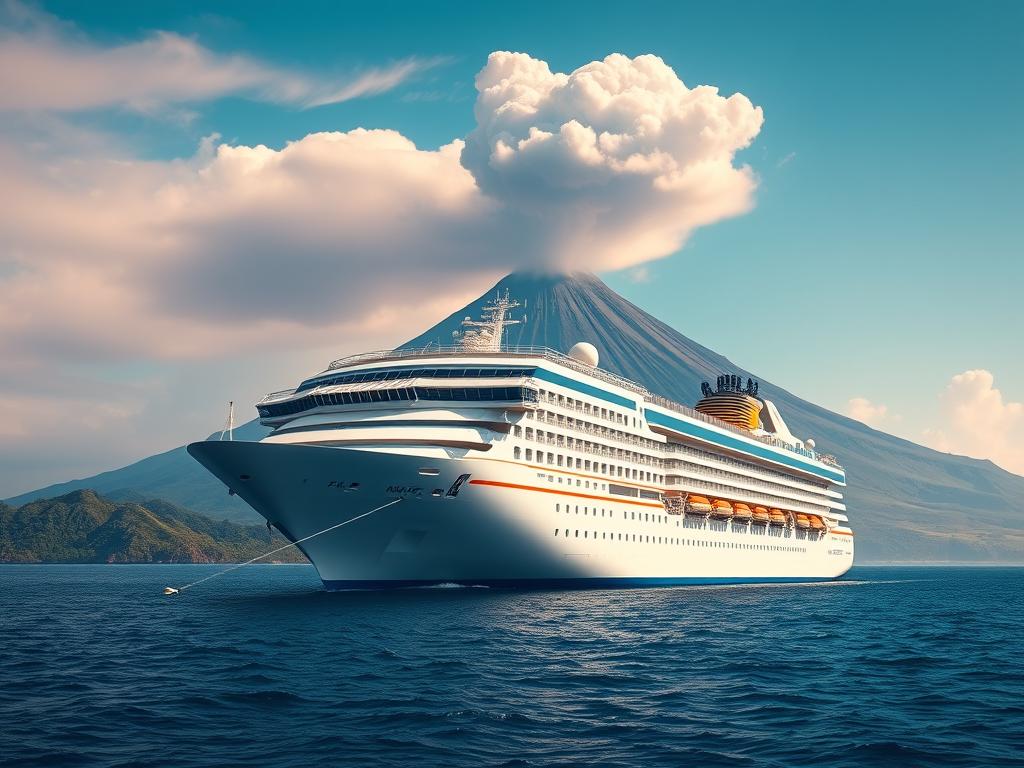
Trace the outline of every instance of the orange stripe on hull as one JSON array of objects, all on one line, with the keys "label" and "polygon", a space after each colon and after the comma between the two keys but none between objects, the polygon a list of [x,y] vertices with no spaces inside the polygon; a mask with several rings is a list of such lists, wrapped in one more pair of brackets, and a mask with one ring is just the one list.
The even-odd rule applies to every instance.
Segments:
[{"label": "orange stripe on hull", "polygon": [[486,480],[469,480],[470,485],[480,485],[538,492],[581,498],[620,503],[659,509],[664,509],[663,504],[648,503],[612,497],[606,497],[579,493],[568,491],[494,481]]}]

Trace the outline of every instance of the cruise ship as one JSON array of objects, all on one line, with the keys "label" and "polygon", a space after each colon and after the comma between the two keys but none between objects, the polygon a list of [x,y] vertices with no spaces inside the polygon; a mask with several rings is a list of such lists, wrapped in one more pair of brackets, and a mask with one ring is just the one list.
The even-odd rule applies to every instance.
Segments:
[{"label": "cruise ship", "polygon": [[327,589],[369,589],[447,584],[505,586],[606,587],[827,580],[839,577],[852,566],[855,539],[841,498],[846,475],[834,457],[816,452],[813,440],[794,437],[774,403],[758,396],[758,383],[726,372],[702,386],[694,408],[656,396],[638,384],[601,369],[595,344],[583,340],[567,352],[502,344],[517,302],[504,293],[486,304],[481,320],[466,319],[451,346],[371,352],[341,359],[293,389],[270,394],[257,404],[260,421],[273,430],[259,442],[211,440],[190,444],[187,451],[307,555]]}]

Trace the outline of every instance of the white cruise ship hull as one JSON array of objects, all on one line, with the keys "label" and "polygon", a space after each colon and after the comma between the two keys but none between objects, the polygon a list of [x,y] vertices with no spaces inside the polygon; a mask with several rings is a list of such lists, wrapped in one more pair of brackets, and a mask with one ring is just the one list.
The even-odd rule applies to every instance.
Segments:
[{"label": "white cruise ship hull", "polygon": [[853,563],[853,536],[833,530],[823,535],[785,528],[667,514],[660,501],[616,498],[570,472],[500,459],[450,457],[441,449],[420,455],[387,449],[347,448],[272,443],[206,441],[189,445],[187,451],[292,541],[300,540],[400,498],[398,503],[300,544],[328,589],[375,588],[453,583],[469,585],[591,587],[829,580],[843,575]]}]

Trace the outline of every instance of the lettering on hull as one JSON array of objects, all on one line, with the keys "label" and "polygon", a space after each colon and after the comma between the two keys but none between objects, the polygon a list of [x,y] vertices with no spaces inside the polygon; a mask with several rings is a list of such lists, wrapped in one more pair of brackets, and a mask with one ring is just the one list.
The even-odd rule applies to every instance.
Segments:
[{"label": "lettering on hull", "polygon": [[422,487],[407,486],[399,485],[392,485],[387,487],[386,492],[391,495],[396,495],[402,498],[421,498],[423,490]]}]

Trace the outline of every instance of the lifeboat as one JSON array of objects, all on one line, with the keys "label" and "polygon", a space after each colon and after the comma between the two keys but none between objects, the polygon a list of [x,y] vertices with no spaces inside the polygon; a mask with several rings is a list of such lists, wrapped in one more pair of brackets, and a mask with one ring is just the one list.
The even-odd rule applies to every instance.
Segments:
[{"label": "lifeboat", "polygon": [[777,508],[773,508],[769,510],[770,518],[770,523],[773,525],[786,526],[787,520],[785,513]]},{"label": "lifeboat", "polygon": [[795,523],[798,528],[803,529],[808,529],[811,527],[807,515],[801,513],[797,513]]},{"label": "lifeboat", "polygon": [[808,520],[811,528],[815,530],[823,530],[825,526],[820,517],[814,516],[808,516]]},{"label": "lifeboat", "polygon": [[760,506],[755,506],[752,513],[752,521],[756,524],[766,524],[770,522],[770,514],[767,508]]},{"label": "lifeboat", "polygon": [[697,495],[690,495],[687,499],[687,511],[699,515],[706,515],[712,511],[712,506],[710,501],[705,497]]},{"label": "lifeboat", "polygon": [[733,516],[733,506],[728,501],[720,500],[714,500],[712,503],[712,510],[711,515],[715,517],[728,518]]},{"label": "lifeboat", "polygon": [[752,512],[748,505],[741,503],[737,503],[733,505],[733,518],[743,521],[750,520],[752,517]]}]

